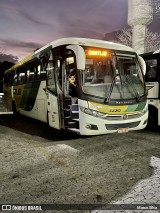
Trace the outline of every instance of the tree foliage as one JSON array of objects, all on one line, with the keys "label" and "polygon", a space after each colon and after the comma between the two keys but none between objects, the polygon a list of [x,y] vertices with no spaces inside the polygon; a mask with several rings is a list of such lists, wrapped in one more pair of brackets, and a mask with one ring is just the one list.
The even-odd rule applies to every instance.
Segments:
[{"label": "tree foliage", "polygon": [[[146,48],[145,47],[145,52],[149,52],[156,51],[158,49],[160,49],[160,34],[152,32],[147,29],[146,34],[145,44]],[[117,40],[118,42],[128,46],[132,47],[132,29],[130,28],[126,29],[124,29],[119,33],[117,33]]]},{"label": "tree foliage", "polygon": [[5,61],[1,62],[0,63],[0,93],[3,92],[3,78],[5,70],[6,70],[13,66],[15,64],[13,62]]},{"label": "tree foliage", "polygon": [[131,28],[127,28],[129,29],[124,29],[121,31],[117,33],[117,38],[118,42],[131,47],[132,45],[132,32]]},{"label": "tree foliage", "polygon": [[0,92],[4,91],[3,90],[3,78],[5,70],[9,69],[11,67],[18,61],[18,57],[16,56],[11,55],[13,54],[8,54],[4,53],[4,51],[1,47],[0,50]]},{"label": "tree foliage", "polygon": [[18,61],[18,57],[11,54],[6,54],[4,50],[4,48],[3,50],[0,46],[0,62],[6,61],[10,62],[15,63]]}]

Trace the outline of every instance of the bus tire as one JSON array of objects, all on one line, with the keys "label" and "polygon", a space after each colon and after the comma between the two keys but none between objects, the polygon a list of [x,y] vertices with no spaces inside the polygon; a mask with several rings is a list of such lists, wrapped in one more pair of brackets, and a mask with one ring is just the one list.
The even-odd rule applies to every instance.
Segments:
[{"label": "bus tire", "polygon": [[17,114],[17,110],[15,101],[13,101],[12,104],[12,108],[13,114]]},{"label": "bus tire", "polygon": [[49,128],[49,112],[47,110],[47,125]]},{"label": "bus tire", "polygon": [[149,115],[148,120],[147,129],[153,130],[157,130],[158,126],[158,110],[154,107],[149,107]]}]

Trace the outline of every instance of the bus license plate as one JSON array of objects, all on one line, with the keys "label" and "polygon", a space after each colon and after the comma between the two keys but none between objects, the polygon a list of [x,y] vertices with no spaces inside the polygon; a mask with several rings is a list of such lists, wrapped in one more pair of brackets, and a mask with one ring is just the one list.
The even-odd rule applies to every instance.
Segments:
[{"label": "bus license plate", "polygon": [[118,133],[127,133],[128,132],[128,128],[119,128],[118,131]]}]

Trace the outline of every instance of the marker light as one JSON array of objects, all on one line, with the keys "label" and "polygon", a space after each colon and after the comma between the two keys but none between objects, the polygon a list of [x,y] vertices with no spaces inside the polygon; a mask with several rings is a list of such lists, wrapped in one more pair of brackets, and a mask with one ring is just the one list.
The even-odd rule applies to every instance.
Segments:
[{"label": "marker light", "polygon": [[110,56],[110,52],[105,50],[93,49],[87,49],[86,52],[86,56],[91,57],[109,57]]}]

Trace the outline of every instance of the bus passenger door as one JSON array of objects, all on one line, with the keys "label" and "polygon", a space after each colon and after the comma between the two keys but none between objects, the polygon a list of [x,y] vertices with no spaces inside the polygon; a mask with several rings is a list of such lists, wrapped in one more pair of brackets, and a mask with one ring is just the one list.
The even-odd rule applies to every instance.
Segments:
[{"label": "bus passenger door", "polygon": [[50,59],[47,68],[47,78],[46,87],[47,105],[47,113],[49,126],[54,127],[52,128],[60,129],[60,117],[59,104],[59,100],[58,100],[55,76],[55,65],[53,61],[53,60]]}]

